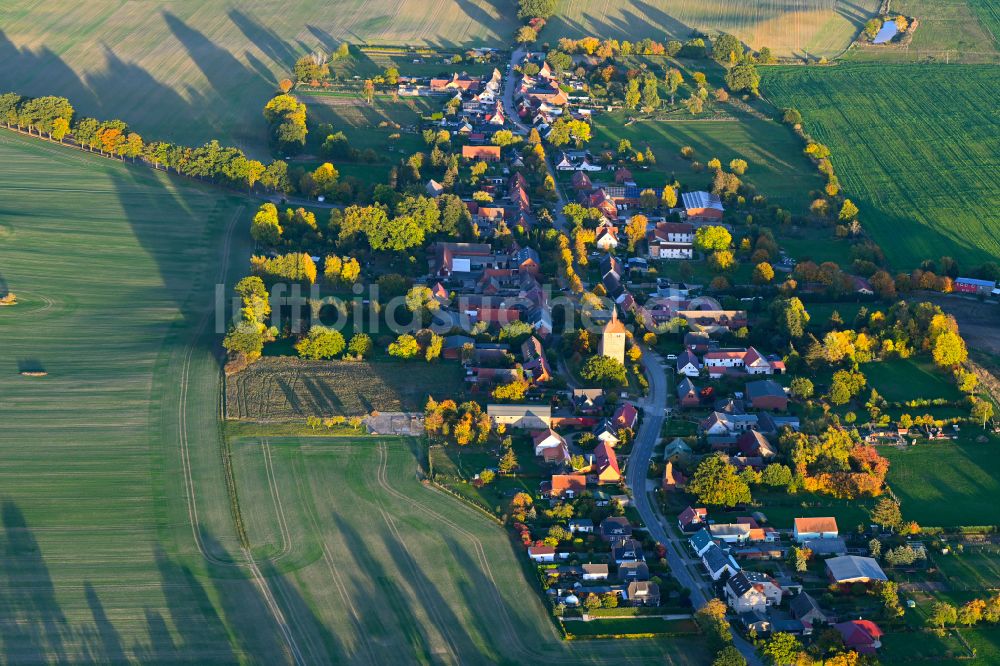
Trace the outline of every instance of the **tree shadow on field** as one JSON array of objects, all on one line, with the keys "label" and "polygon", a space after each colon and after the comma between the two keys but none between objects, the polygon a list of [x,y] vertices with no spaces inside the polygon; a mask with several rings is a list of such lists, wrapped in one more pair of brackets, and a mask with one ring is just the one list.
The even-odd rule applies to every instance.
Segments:
[{"label": "tree shadow on field", "polygon": [[56,597],[53,582],[39,546],[20,508],[13,501],[5,500],[0,507],[0,519],[3,525],[3,539],[0,545],[0,567],[6,582],[0,589],[0,637],[5,663],[32,662],[66,662],[65,642],[72,631]]},{"label": "tree shadow on field", "polygon": [[277,65],[282,66],[286,71],[291,71],[300,54],[297,50],[293,48],[273,30],[262,24],[256,19],[246,13],[236,9],[230,9],[227,15],[249,41],[256,46]]}]

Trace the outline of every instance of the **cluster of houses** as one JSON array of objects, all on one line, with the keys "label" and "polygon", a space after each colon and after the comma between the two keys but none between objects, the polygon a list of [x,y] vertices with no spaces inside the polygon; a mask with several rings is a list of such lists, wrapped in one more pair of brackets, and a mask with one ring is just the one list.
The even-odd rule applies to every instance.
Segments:
[{"label": "cluster of houses", "polygon": [[[758,525],[761,515],[738,518],[735,523],[720,524],[709,521],[707,509],[688,507],[678,517],[678,526],[689,536],[688,545],[693,555],[700,560],[708,577],[713,581],[721,584],[726,603],[738,616],[748,632],[759,637],[778,631],[803,636],[811,635],[816,624],[830,625],[840,633],[846,646],[863,654],[873,654],[880,646],[881,629],[871,621],[862,619],[839,621],[835,615],[822,609],[815,599],[791,578],[776,578],[766,573],[744,569],[739,561],[758,558],[761,552],[771,551],[774,558],[783,557],[785,549],[781,544],[778,530]],[[872,584],[888,579],[874,558],[849,553],[845,541],[840,537],[836,520],[831,517],[795,518],[790,537],[797,546],[811,551],[812,557],[824,559],[824,571],[830,585]],[[790,597],[786,607],[781,606],[785,597]]]},{"label": "cluster of houses", "polygon": [[[641,543],[633,537],[633,528],[627,518],[614,516],[604,519],[596,528],[590,519],[573,519],[569,521],[569,529],[574,534],[597,534],[610,550],[607,562],[563,565],[545,570],[550,577],[558,579],[556,585],[549,589],[549,594],[553,596],[555,603],[571,607],[581,607],[590,594],[602,595],[613,594],[619,598],[619,602],[631,606],[660,606],[660,587],[650,580],[650,572]],[[529,557],[538,564],[553,563],[569,558],[570,553],[560,553],[556,548],[545,546],[528,548]]]}]

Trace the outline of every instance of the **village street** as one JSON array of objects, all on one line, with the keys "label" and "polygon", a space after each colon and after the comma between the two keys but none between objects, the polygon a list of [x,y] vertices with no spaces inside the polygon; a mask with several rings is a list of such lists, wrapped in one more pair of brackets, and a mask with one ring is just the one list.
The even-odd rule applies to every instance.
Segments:
[{"label": "village street", "polygon": [[[645,411],[626,465],[626,482],[632,493],[632,501],[652,537],[665,546],[667,558],[671,571],[681,585],[690,590],[692,605],[697,609],[704,605],[714,594],[711,587],[698,570],[700,563],[688,554],[685,540],[680,537],[671,520],[662,515],[651,496],[651,482],[646,476],[653,452],[664,423],[670,388],[673,382],[667,380],[667,372],[673,377],[673,369],[668,363],[665,367],[657,354],[643,345],[642,363],[649,383],[649,394],[636,404]],[[734,631],[733,636],[734,644],[752,666],[759,666],[761,662],[753,646]]]}]

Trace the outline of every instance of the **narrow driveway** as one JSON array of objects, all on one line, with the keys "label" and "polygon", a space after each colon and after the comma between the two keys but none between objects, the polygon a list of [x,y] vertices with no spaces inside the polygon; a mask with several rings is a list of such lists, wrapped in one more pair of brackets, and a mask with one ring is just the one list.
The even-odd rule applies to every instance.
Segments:
[{"label": "narrow driveway", "polygon": [[[517,49],[511,53],[510,67],[508,71],[502,95],[502,102],[504,110],[508,118],[516,127],[525,132],[530,132],[531,127],[522,122],[517,112],[513,98],[516,85],[517,75],[515,68],[524,58],[526,54],[525,49]],[[555,227],[564,233],[568,233],[568,226],[562,210],[566,203],[547,152],[545,164],[548,173],[555,183],[557,200],[554,218]]]},{"label": "narrow driveway", "polygon": [[[626,466],[626,482],[632,492],[632,501],[652,537],[666,548],[667,559],[672,572],[679,583],[690,590],[692,604],[696,609],[702,607],[714,594],[711,586],[702,574],[696,560],[688,553],[685,540],[680,536],[671,519],[664,517],[651,497],[650,484],[646,477],[652,455],[664,423],[671,383],[667,378],[667,372],[673,373],[672,368],[664,368],[658,356],[645,345],[640,345],[642,352],[642,363],[649,385],[648,395],[638,404],[645,412]],[[753,646],[734,631],[733,643],[745,658],[750,666],[761,666],[761,662]]]}]

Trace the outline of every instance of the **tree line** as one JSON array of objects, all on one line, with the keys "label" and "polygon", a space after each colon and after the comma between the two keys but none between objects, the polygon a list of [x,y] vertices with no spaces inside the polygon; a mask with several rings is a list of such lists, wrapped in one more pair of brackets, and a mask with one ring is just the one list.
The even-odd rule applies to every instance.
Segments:
[{"label": "tree line", "polygon": [[250,159],[238,148],[223,146],[215,139],[197,148],[161,141],[148,142],[120,119],[103,120],[87,117],[74,120],[75,110],[67,98],[52,96],[33,98],[9,92],[0,95],[0,121],[7,127],[62,143],[67,141],[79,147],[105,156],[134,162],[138,159],[154,167],[201,180],[232,187],[243,187],[252,192],[258,185],[269,191],[288,193],[293,191],[286,162],[278,159],[266,165],[257,160]]}]

